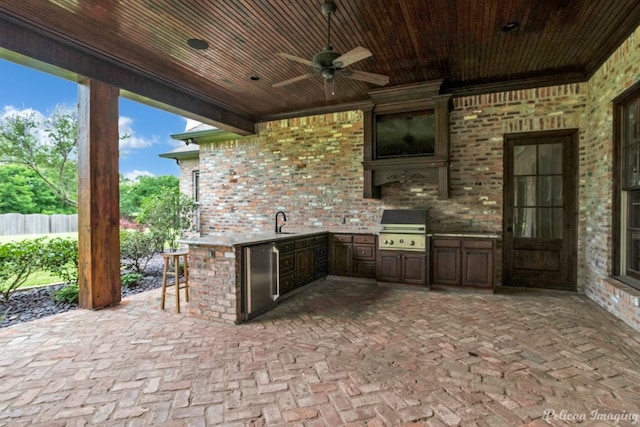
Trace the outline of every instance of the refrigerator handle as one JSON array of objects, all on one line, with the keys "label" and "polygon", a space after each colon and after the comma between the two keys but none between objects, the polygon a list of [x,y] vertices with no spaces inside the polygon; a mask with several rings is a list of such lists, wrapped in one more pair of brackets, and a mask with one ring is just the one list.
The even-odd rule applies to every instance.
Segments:
[{"label": "refrigerator handle", "polygon": [[275,283],[275,293],[271,289],[271,296],[273,301],[275,301],[279,298],[280,294],[280,290],[279,259],[279,251],[275,244],[272,248],[272,261],[275,265],[275,269],[272,269],[272,274],[275,273],[275,277],[273,277],[271,281],[272,285]]}]

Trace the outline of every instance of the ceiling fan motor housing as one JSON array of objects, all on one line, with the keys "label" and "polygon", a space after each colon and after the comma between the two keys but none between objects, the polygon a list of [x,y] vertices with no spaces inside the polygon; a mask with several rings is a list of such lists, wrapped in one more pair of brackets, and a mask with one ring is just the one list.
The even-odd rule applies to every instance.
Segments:
[{"label": "ceiling fan motor housing", "polygon": [[313,61],[316,71],[322,71],[323,69],[330,68],[335,69],[337,64],[334,64],[333,61],[337,58],[341,56],[341,54],[333,50],[331,46],[327,46],[323,51],[313,56]]},{"label": "ceiling fan motor housing", "polygon": [[337,9],[336,4],[331,1],[327,1],[322,5],[321,9],[324,16],[329,16],[335,13]]}]

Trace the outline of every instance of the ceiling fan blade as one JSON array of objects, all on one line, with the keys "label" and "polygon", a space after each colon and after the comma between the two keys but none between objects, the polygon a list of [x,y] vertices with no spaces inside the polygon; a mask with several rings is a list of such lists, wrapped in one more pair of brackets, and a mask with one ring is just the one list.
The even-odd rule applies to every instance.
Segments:
[{"label": "ceiling fan blade", "polygon": [[335,79],[333,78],[328,78],[330,79],[325,79],[324,83],[325,89],[325,96],[326,100],[330,100],[335,98],[336,86]]},{"label": "ceiling fan blade", "polygon": [[333,64],[338,68],[342,68],[361,60],[373,56],[372,52],[365,48],[360,46],[359,46],[334,59]]},{"label": "ceiling fan blade", "polygon": [[272,85],[275,88],[280,87],[300,81],[314,76],[317,73],[309,73],[289,79]]},{"label": "ceiling fan blade", "polygon": [[309,60],[292,55],[284,53],[278,53],[279,56],[283,58],[295,61],[306,65],[312,66],[316,65],[310,60]]},{"label": "ceiling fan blade", "polygon": [[350,78],[382,86],[386,85],[389,81],[389,77],[384,75],[366,72],[358,70],[343,70],[342,72],[344,76]]}]

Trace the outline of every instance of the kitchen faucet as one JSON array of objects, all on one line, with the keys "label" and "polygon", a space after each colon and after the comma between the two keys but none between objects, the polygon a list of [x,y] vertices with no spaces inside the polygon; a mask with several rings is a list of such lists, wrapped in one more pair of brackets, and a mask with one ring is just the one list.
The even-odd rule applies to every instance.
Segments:
[{"label": "kitchen faucet", "polygon": [[278,223],[278,218],[280,214],[282,214],[283,220],[285,223],[287,221],[285,212],[283,211],[279,211],[276,213],[275,220],[275,233],[281,233],[282,231],[282,225],[279,226]]}]

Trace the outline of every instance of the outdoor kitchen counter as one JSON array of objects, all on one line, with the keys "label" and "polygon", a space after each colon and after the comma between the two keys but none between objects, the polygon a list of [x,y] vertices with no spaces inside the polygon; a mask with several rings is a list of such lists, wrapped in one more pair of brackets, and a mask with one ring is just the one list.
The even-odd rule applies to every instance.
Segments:
[{"label": "outdoor kitchen counter", "polygon": [[327,229],[311,228],[309,229],[304,229],[288,230],[282,233],[268,232],[217,232],[206,236],[188,239],[183,239],[179,242],[188,245],[215,246],[225,246],[229,247],[250,245],[281,240],[315,235],[320,234],[327,233]]},{"label": "outdoor kitchen counter", "polygon": [[304,228],[292,229],[277,234],[273,231],[259,232],[219,232],[200,237],[180,239],[179,243],[189,245],[189,301],[188,306],[189,314],[196,318],[233,323],[243,322],[242,289],[242,248],[246,246],[292,239],[294,240],[323,235],[336,232],[374,233],[378,231],[360,229],[356,231],[351,229]]},{"label": "outdoor kitchen counter", "polygon": [[302,228],[298,229],[289,229],[280,233],[275,233],[274,231],[260,232],[220,232],[212,233],[206,236],[182,239],[178,242],[192,246],[190,245],[213,246],[241,246],[257,244],[286,239],[297,238],[327,233],[369,234],[378,234],[379,229],[343,229],[321,228]]}]

